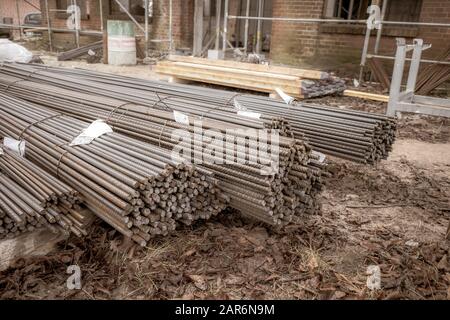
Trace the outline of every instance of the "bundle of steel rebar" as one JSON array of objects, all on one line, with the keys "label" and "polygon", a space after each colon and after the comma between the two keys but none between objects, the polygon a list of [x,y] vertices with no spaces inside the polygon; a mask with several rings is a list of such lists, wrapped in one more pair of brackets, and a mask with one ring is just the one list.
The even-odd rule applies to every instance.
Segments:
[{"label": "bundle of steel rebar", "polygon": [[[322,164],[312,155],[310,147],[301,140],[280,136],[279,145],[279,160],[277,164],[279,171],[271,174],[261,175],[261,172],[267,165],[242,163],[221,165],[215,162],[214,157],[194,154],[194,160],[200,160],[196,167],[212,171],[221,182],[219,186],[223,194],[231,200],[230,205],[247,215],[270,224],[278,225],[290,222],[294,216],[315,207],[314,197],[321,184]],[[49,83],[37,82],[22,79],[7,89],[10,93],[84,120],[103,119],[113,126],[115,130],[125,134],[165,148],[171,149],[180,143],[171,139],[178,129],[185,129],[190,136],[194,136],[199,128],[202,137],[209,129],[232,137],[233,145],[237,144],[237,140],[246,138],[246,133],[230,132],[229,129],[249,129],[242,124],[251,123],[250,129],[263,129],[265,125],[258,121],[236,115],[236,121],[229,122],[228,114],[222,117],[215,113],[216,119],[194,118],[201,123],[201,129],[196,126],[192,117],[187,126],[175,121],[173,112],[155,109],[101,95],[57,87]],[[247,145],[248,153],[240,151],[236,145],[232,155],[248,161],[248,154],[259,155],[263,163],[270,163],[273,159],[269,156],[262,156],[258,144]],[[13,81],[17,79],[6,74],[0,82]],[[180,142],[185,148],[190,148],[191,142]],[[208,143],[202,142],[200,148],[206,148]],[[271,151],[271,144],[267,149]]]},{"label": "bundle of steel rebar", "polygon": [[65,184],[61,182],[31,162],[5,149],[0,152],[0,182],[2,186],[0,190],[0,238],[15,236],[24,231],[31,231],[42,226],[46,226],[54,231],[57,229],[73,233],[78,236],[87,235],[86,231],[83,227],[83,218],[77,192]]},{"label": "bundle of steel rebar", "polygon": [[221,195],[217,192],[216,181],[209,170],[195,170],[192,165],[180,158],[176,158],[168,151],[157,146],[151,145],[114,132],[105,134],[95,139],[89,144],[71,146],[71,142],[90,124],[85,122],[63,115],[23,100],[0,94],[0,134],[19,140],[24,139],[27,144],[27,158],[48,171],[53,173],[64,182],[79,191],[82,200],[91,211],[126,236],[130,237],[140,244],[145,245],[152,235],[165,234],[175,229],[177,221],[187,223],[202,218],[206,219],[222,211],[225,205]]},{"label": "bundle of steel rebar", "polygon": [[[429,94],[433,90],[443,83],[450,79],[450,65],[430,64],[421,70],[417,79],[415,90],[416,90],[416,94],[425,95]],[[440,61],[445,61],[450,62],[450,45],[444,52],[435,58],[435,60]]]},{"label": "bundle of steel rebar", "polygon": [[77,57],[87,54],[91,51],[95,52],[97,50],[102,49],[103,45],[103,41],[102,40],[84,46],[66,51],[58,54],[57,59],[59,61],[63,61],[70,60]]},{"label": "bundle of steel rebar", "polygon": [[[207,88],[138,79],[86,70],[23,65],[5,65],[1,69],[2,74],[14,76],[5,80],[5,86],[20,79],[49,84],[78,91],[111,97],[148,107],[173,109],[191,115],[254,128],[272,128],[281,130],[281,134],[295,137],[299,139],[307,138],[313,148],[326,154],[354,161],[372,164],[387,157],[392,148],[396,131],[396,119],[383,115],[353,110],[334,108],[308,103],[295,103],[291,105],[270,98]],[[246,109],[260,114],[259,119],[243,118],[236,113],[240,109]],[[8,91],[14,92],[18,83],[9,87]]]}]

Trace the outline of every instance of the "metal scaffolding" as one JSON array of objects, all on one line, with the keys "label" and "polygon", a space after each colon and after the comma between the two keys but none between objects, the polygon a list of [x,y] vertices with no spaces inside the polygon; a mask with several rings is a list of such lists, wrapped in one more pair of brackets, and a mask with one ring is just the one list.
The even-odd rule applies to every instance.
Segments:
[{"label": "metal scaffolding", "polygon": [[[401,112],[417,113],[437,116],[450,117],[450,100],[446,99],[416,95],[415,92],[416,82],[420,65],[422,52],[430,48],[432,45],[424,45],[422,39],[414,39],[413,44],[407,45],[404,37],[397,39],[397,47],[388,103],[387,115],[392,116]],[[407,52],[413,51],[405,90],[401,92],[401,87]]]},{"label": "metal scaffolding", "polygon": [[[47,26],[34,26],[32,27],[22,24],[19,7],[19,0],[16,0],[16,13],[18,20],[18,24],[10,24],[0,23],[0,27],[20,30],[20,37],[22,37],[24,28],[31,28],[35,30],[40,30],[47,31],[50,51],[53,51],[53,40],[52,35],[54,32],[63,33],[74,33],[77,46],[79,48],[79,43],[80,35],[96,36],[103,37],[104,25],[104,10],[103,1],[99,0],[100,30],[83,30],[81,24],[81,19],[75,23],[74,29],[58,28],[52,27],[50,12],[57,11],[63,11],[69,13],[65,10],[49,9],[48,0],[44,0],[45,10],[40,9],[41,13],[45,12]],[[173,38],[172,34],[173,26],[173,1],[169,0],[169,22],[168,35],[167,39],[149,39],[149,21],[148,17],[149,13],[149,0],[145,0],[145,18],[144,27],[137,21],[123,4],[118,0],[114,0],[124,12],[143,34],[145,41],[145,47],[146,57],[148,57],[148,50],[149,42],[167,42],[169,46],[168,51],[173,52]],[[77,0],[71,0],[71,4],[78,7],[77,4]]]},{"label": "metal scaffolding", "polygon": [[[314,23],[319,23],[324,24],[328,23],[339,24],[359,24],[366,25],[365,37],[364,44],[361,55],[359,80],[362,81],[363,68],[365,67],[367,58],[370,57],[375,57],[383,59],[394,59],[394,57],[384,56],[378,54],[382,33],[383,25],[412,26],[439,27],[450,28],[450,23],[420,22],[388,21],[384,20],[388,0],[384,0],[381,12],[380,20],[374,22],[380,26],[377,30],[374,52],[374,54],[369,54],[369,50],[370,38],[372,29],[368,25],[368,20],[361,20],[343,19],[311,18],[298,18],[276,17],[262,17],[263,0],[258,0],[259,4],[258,17],[249,16],[249,9],[246,10],[246,16],[229,15],[226,9],[224,13],[224,24],[223,37],[224,37],[222,49],[224,53],[228,50],[227,43],[227,28],[228,20],[237,19],[245,20],[246,24],[244,37],[248,40],[248,20],[255,20],[259,22],[266,21],[278,21],[307,24]],[[422,60],[422,62],[429,63],[441,63],[446,64],[446,62],[435,61],[431,60]],[[244,45],[244,50],[247,51],[247,41]],[[260,42],[260,31],[258,31],[258,39]],[[260,44],[256,46],[258,52],[260,48]],[[258,22],[258,30],[260,30],[261,26]],[[232,45],[230,49],[234,49]]]}]

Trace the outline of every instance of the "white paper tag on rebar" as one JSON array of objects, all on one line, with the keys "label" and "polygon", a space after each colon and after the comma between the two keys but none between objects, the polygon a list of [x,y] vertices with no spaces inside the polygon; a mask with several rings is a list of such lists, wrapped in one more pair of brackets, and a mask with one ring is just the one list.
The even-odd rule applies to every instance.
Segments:
[{"label": "white paper tag on rebar", "polygon": [[1,157],[4,153],[2,148],[0,145],[0,155]]},{"label": "white paper tag on rebar", "polygon": [[325,161],[326,157],[326,155],[322,153],[316,151],[312,151],[311,154],[319,157],[319,159],[317,161],[321,163],[323,163]]},{"label": "white paper tag on rebar", "polygon": [[25,155],[26,143],[25,141],[21,141],[13,139],[14,138],[5,137],[3,140],[3,145],[5,148],[6,149],[10,150],[15,153],[22,157]]},{"label": "white paper tag on rebar", "polygon": [[261,115],[262,114],[254,112],[248,111],[244,111],[238,110],[237,113],[238,115],[251,118],[260,119]]},{"label": "white paper tag on rebar", "polygon": [[184,125],[189,125],[189,117],[186,115],[178,111],[174,110],[173,112],[174,118],[177,123],[186,124]]},{"label": "white paper tag on rebar", "polygon": [[280,88],[277,88],[275,89],[277,93],[282,99],[286,104],[290,104],[296,99],[292,97],[283,92]]},{"label": "white paper tag on rebar", "polygon": [[234,102],[234,106],[235,110],[240,111],[247,111],[247,108],[239,103],[236,99],[233,99]]},{"label": "white paper tag on rebar", "polygon": [[84,129],[82,133],[78,136],[71,142],[70,146],[73,146],[89,144],[95,139],[107,133],[109,133],[113,132],[112,128],[102,120],[96,120],[90,124],[88,128]]}]

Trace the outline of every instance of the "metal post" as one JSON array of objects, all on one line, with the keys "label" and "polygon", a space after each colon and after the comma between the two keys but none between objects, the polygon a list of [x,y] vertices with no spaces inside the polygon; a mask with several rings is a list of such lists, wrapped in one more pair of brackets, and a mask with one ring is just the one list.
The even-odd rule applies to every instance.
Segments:
[{"label": "metal post", "polygon": [[220,42],[220,26],[221,8],[221,4],[222,4],[221,0],[216,0],[216,35],[215,50],[219,50]]},{"label": "metal post", "polygon": [[228,15],[228,10],[229,0],[225,0],[224,7],[224,13],[223,32],[223,47],[222,49],[225,57],[227,46],[227,33]]},{"label": "metal post", "polygon": [[350,0],[349,8],[347,18],[347,20],[351,20],[353,11],[354,4],[354,0]]},{"label": "metal post", "polygon": [[201,55],[202,51],[203,37],[203,26],[204,6],[204,1],[202,0],[195,0],[194,3],[194,16],[193,49],[193,56],[197,56]]},{"label": "metal post", "polygon": [[140,30],[144,33],[145,33],[145,30],[137,21],[123,5],[120,1],[116,0],[115,1],[119,6],[128,16]]},{"label": "metal post", "polygon": [[380,41],[381,39],[382,32],[383,22],[388,4],[388,0],[381,0],[382,2],[381,16],[380,19],[381,19],[380,23],[380,27],[377,31],[376,42],[375,41],[374,53],[377,54],[378,54]]},{"label": "metal post", "polygon": [[246,13],[247,19],[245,19],[245,23],[244,38],[244,50],[245,54],[247,54],[248,46],[248,37],[249,25],[249,21],[248,17],[250,13],[250,0],[247,0],[246,5]]},{"label": "metal post", "polygon": [[100,10],[99,15],[100,13],[100,20],[101,30],[102,32],[104,28],[103,23],[103,4],[102,0],[99,0],[99,6]]},{"label": "metal post", "polygon": [[146,0],[144,1],[145,5],[145,58],[148,58],[148,51],[149,47],[148,46],[149,42],[148,29],[149,23],[148,19],[149,11],[149,0]]},{"label": "metal post", "polygon": [[420,61],[422,53],[423,47],[423,39],[414,39],[413,44],[414,42],[414,50],[412,56],[412,60],[410,66],[408,78],[406,88],[406,92],[409,93],[414,93],[415,89],[416,81],[420,65]]},{"label": "metal post", "polygon": [[395,57],[395,61],[392,78],[391,82],[389,99],[387,111],[387,116],[395,116],[395,107],[399,99],[400,92],[405,60],[406,54],[406,44],[404,38],[397,38],[397,48]]},{"label": "metal post", "polygon": [[19,39],[21,39],[23,34],[23,30],[20,14],[19,1],[21,0],[16,0],[16,11],[19,27],[20,25],[19,32]]},{"label": "metal post", "polygon": [[171,0],[169,2],[169,52],[172,53],[173,49],[173,39],[172,30],[173,26],[172,25],[173,5],[173,1]]},{"label": "metal post", "polygon": [[[80,46],[80,25],[81,13],[81,9],[78,7],[77,2],[76,0],[72,0],[74,1],[72,2],[75,7],[75,32],[76,44],[79,49]],[[76,13],[79,12],[79,15]]]},{"label": "metal post", "polygon": [[50,19],[50,15],[48,3],[48,0],[45,0],[46,16],[48,30],[49,48],[51,53],[53,51],[52,38],[52,33]]},{"label": "metal post", "polygon": [[[261,51],[261,43],[262,37],[261,33],[262,25],[262,20],[258,20],[257,23],[257,29],[256,48],[256,53],[258,53],[258,55]],[[258,3],[258,17],[263,17],[264,15],[264,0],[259,0]]]},{"label": "metal post", "polygon": [[362,52],[361,60],[360,65],[359,81],[360,83],[362,82],[363,72],[366,61],[368,49],[369,42],[370,38],[371,30],[366,24],[366,31],[363,49]]}]

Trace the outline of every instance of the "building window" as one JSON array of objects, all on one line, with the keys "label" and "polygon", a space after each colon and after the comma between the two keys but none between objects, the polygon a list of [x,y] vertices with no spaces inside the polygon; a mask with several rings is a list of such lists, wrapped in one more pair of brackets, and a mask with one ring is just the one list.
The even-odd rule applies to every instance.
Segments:
[{"label": "building window", "polygon": [[[368,19],[367,8],[373,2],[370,0],[327,0],[324,9],[324,15],[326,18],[343,19],[354,19],[352,20]],[[419,20],[422,3],[422,0],[411,0],[407,1],[397,0],[389,0],[386,12],[385,20],[394,21],[414,22]]]},{"label": "building window", "polygon": [[366,13],[370,0],[327,0],[325,7],[325,18],[351,19],[366,19]]},{"label": "building window", "polygon": [[[138,21],[143,21],[145,18],[145,0],[117,0],[122,5],[120,5],[114,0],[109,0],[109,15],[115,18],[128,18],[127,11]],[[149,18],[153,17],[153,1],[149,0],[149,9],[148,7]]]}]

